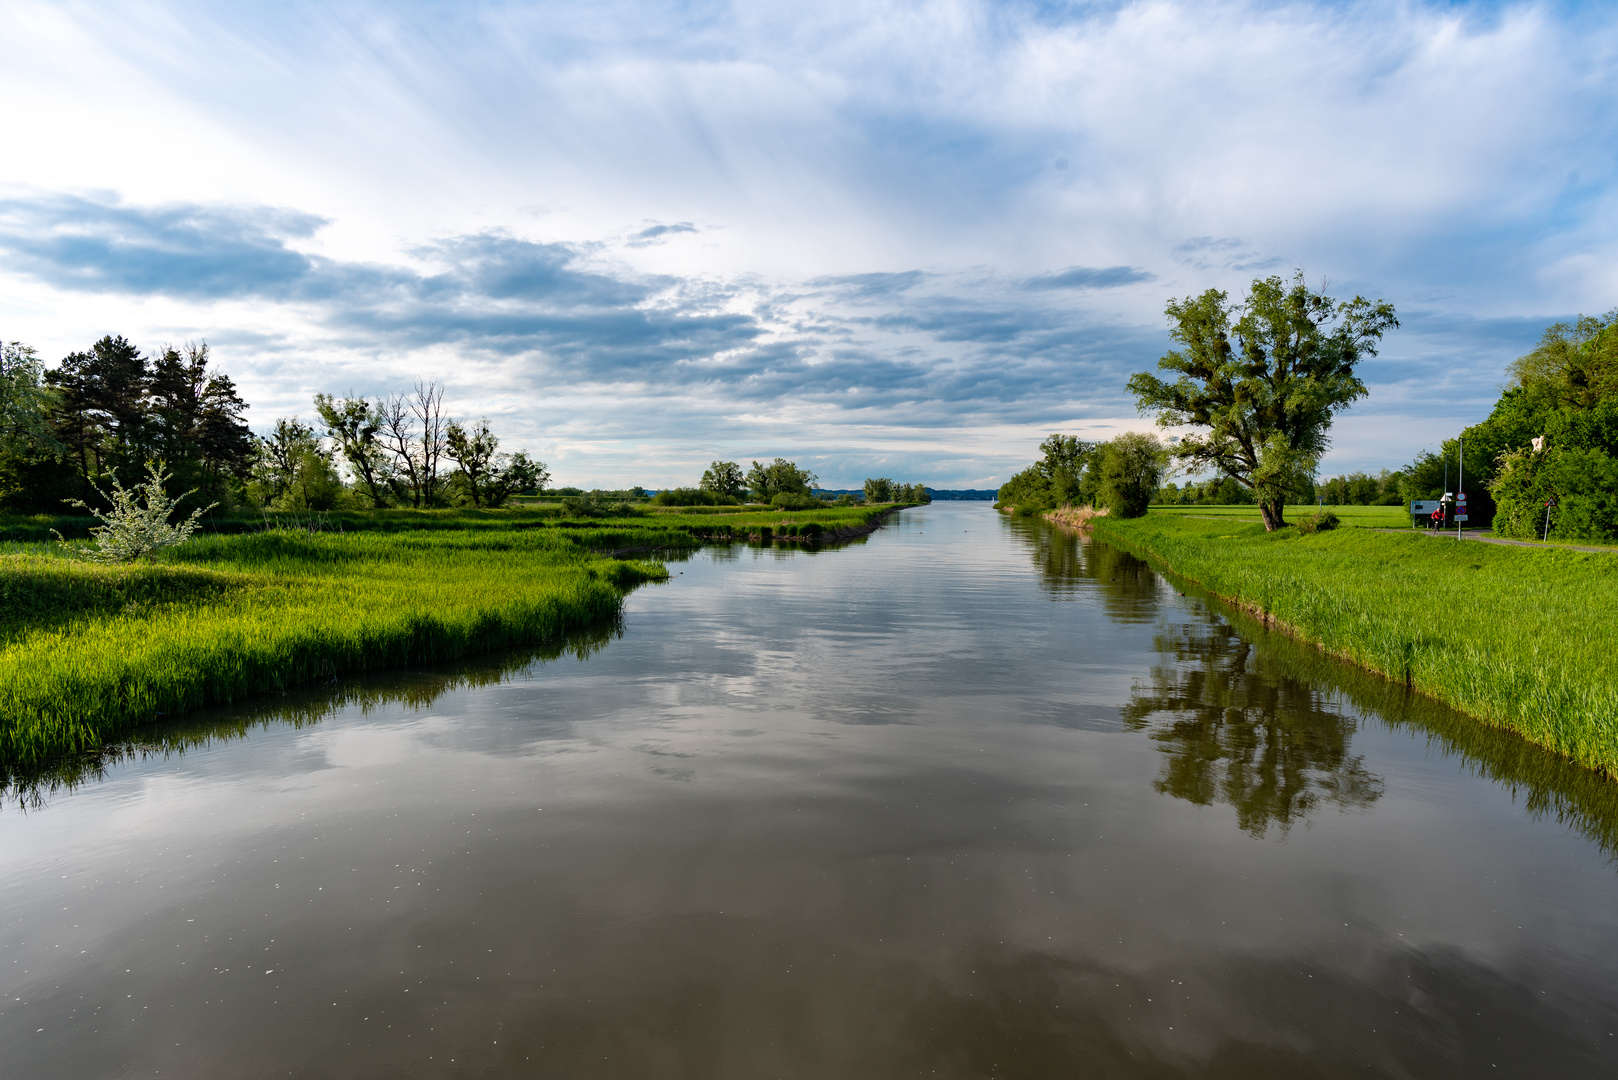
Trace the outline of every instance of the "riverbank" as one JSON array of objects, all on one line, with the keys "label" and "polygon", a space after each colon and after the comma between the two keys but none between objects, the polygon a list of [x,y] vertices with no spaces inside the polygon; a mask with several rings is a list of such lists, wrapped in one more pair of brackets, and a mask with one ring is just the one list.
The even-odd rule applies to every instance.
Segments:
[{"label": "riverbank", "polygon": [[1350,528],[1301,537],[1294,528],[1267,534],[1260,525],[1155,513],[1133,520],[1102,518],[1092,522],[1095,532],[1333,655],[1349,660],[1610,776],[1618,777],[1618,686],[1611,677],[1611,639],[1618,602],[1618,563],[1606,554],[1439,542],[1422,537]]},{"label": "riverbank", "polygon": [[14,545],[0,556],[0,770],[35,765],[60,754],[91,750],[152,719],[350,672],[445,660],[511,647],[546,643],[617,619],[627,590],[669,576],[662,563],[625,560],[622,555],[694,547],[715,540],[779,536],[805,541],[839,539],[872,531],[896,508],[878,506],[785,513],[753,509],[726,516],[654,515],[607,519],[520,521],[521,527],[501,529],[483,517],[475,527],[334,532],[286,529],[199,537],[148,565],[103,566],[73,559],[61,545]]}]

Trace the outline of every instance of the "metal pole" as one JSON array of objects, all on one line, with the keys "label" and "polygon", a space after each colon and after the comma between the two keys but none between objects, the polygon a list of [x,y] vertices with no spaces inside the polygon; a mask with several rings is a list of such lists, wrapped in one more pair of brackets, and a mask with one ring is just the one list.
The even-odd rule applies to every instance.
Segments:
[{"label": "metal pole", "polygon": [[1460,503],[1464,496],[1464,434],[1459,438],[1458,459],[1457,503],[1458,509],[1456,514],[1457,538],[1460,541],[1463,525],[1461,519],[1463,515],[1460,510]]}]

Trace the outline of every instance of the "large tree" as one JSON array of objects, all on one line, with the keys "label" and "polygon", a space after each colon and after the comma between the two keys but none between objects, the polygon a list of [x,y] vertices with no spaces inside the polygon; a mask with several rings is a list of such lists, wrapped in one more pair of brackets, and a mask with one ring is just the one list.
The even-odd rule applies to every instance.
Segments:
[{"label": "large tree", "polygon": [[315,408],[329,438],[348,463],[357,486],[363,485],[374,507],[384,507],[388,479],[392,474],[392,469],[378,436],[382,426],[382,405],[371,405],[367,398],[351,396],[339,400],[321,392],[314,397]]},{"label": "large tree", "polygon": [[1368,392],[1354,369],[1363,358],[1375,355],[1381,335],[1399,325],[1392,303],[1360,297],[1340,302],[1308,287],[1300,270],[1289,283],[1278,277],[1255,280],[1244,303],[1232,304],[1224,291],[1215,289],[1166,304],[1172,339],[1180,346],[1160,359],[1158,369],[1177,375],[1171,383],[1144,371],[1133,376],[1128,384],[1142,412],[1156,412],[1160,426],[1198,429],[1181,439],[1172,454],[1191,473],[1213,468],[1252,490],[1268,531],[1285,526],[1283,511],[1287,496],[1315,473],[1334,415]]},{"label": "large tree", "polygon": [[700,482],[700,489],[726,498],[739,499],[747,493],[747,482],[745,473],[736,462],[715,460],[703,475]]},{"label": "large tree", "polygon": [[809,470],[800,468],[794,463],[778,457],[770,465],[763,465],[755,460],[746,477],[746,483],[760,502],[769,502],[778,494],[797,494],[808,496],[818,478]]},{"label": "large tree", "polygon": [[445,454],[459,466],[453,478],[463,495],[475,506],[501,507],[514,494],[528,490],[540,490],[549,478],[548,468],[522,451],[509,455],[498,451],[499,441],[484,418],[472,424],[448,423]]}]

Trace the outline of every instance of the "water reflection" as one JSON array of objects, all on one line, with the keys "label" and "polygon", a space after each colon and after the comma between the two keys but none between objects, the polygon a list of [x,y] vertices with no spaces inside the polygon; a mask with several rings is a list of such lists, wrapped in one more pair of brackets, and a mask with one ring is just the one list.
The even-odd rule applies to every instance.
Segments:
[{"label": "water reflection", "polygon": [[426,709],[446,693],[504,683],[527,676],[536,665],[570,656],[583,661],[623,635],[621,619],[580,630],[558,641],[414,669],[362,672],[237,703],[203,709],[175,719],[144,725],[123,740],[86,753],[66,756],[32,769],[18,768],[0,776],[0,808],[10,802],[25,810],[42,810],[53,797],[105,779],[109,769],[128,763],[162,759],[219,742],[245,739],[256,731],[284,725],[297,729],[316,724],[342,709],[356,707],[363,716],[394,703],[415,710]]},{"label": "water reflection", "polygon": [[1384,779],[1369,771],[1351,746],[1357,730],[1368,722],[1420,734],[1434,751],[1457,760],[1469,773],[1504,785],[1532,818],[1549,817],[1597,843],[1610,856],[1618,860],[1618,783],[1375,674],[1334,659],[1184,584],[1201,609],[1167,616],[1158,602],[1174,590],[1146,561],[1083,532],[1028,519],[1006,519],[1006,528],[1025,547],[1048,593],[1064,600],[1098,593],[1114,617],[1142,619],[1149,613],[1167,619],[1156,643],[1162,659],[1122,711],[1127,724],[1157,740],[1170,757],[1154,786],[1158,791],[1204,805],[1223,801],[1235,807],[1242,829],[1263,836],[1272,824],[1284,832],[1321,805],[1352,809],[1370,806],[1385,791]]},{"label": "water reflection", "polygon": [[[0,814],[0,1037],[9,1076],[134,1075],[796,1077],[1610,1075],[1618,879],[1581,840],[1530,820],[1478,772],[1592,832],[1613,819],[1587,775],[1223,610],[1117,550],[1009,529],[990,512],[932,507],[853,554],[791,557],[739,546],[683,564],[668,587],[636,593],[625,613],[629,634],[585,663],[534,664],[546,653],[343,681],[141,740],[156,755],[219,738],[209,751],[122,769],[40,814]],[[1354,768],[1380,776],[1387,793],[1356,814],[1338,815],[1329,778]],[[1288,844],[1256,843],[1223,809],[1235,767],[1246,820],[1273,832],[1309,813],[1327,827],[1292,831]],[[1181,775],[1215,814],[1169,794]]]},{"label": "water reflection", "polygon": [[1155,644],[1164,660],[1153,666],[1145,685],[1137,685],[1122,714],[1126,727],[1148,732],[1168,756],[1154,789],[1199,805],[1230,804],[1243,831],[1262,838],[1274,824],[1283,833],[1325,804],[1344,810],[1367,808],[1381,796],[1385,785],[1350,748],[1357,723],[1313,686],[1288,677],[1268,662],[1264,652],[1212,615],[1194,621],[1171,623]]}]

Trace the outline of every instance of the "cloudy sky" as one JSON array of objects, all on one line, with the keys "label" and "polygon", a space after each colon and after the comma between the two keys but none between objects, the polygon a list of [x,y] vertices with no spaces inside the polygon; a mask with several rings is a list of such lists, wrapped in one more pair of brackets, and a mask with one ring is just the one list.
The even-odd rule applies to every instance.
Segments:
[{"label": "cloudy sky", "polygon": [[1168,348],[1162,309],[1169,298],[1301,268],[1333,293],[1391,299],[1405,324],[1363,370],[1372,393],[1339,422],[1326,470],[1395,466],[1488,411],[1508,363],[1553,320],[1618,305],[1618,15],[1609,4],[881,3],[341,3],[4,3],[0,17],[0,332],[55,359],[111,332],[150,346],[204,339],[250,400],[256,428],[309,408],[311,394],[402,391],[418,377],[440,380],[458,416],[488,415],[509,446],[535,450],[562,484],[691,484],[709,459],[787,456],[811,465],[831,487],[885,474],[942,487],[993,487],[1030,459],[1044,434],[1145,428],[1122,384]]}]

